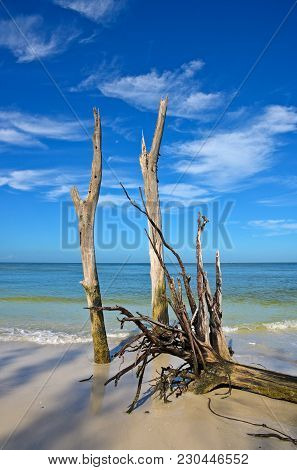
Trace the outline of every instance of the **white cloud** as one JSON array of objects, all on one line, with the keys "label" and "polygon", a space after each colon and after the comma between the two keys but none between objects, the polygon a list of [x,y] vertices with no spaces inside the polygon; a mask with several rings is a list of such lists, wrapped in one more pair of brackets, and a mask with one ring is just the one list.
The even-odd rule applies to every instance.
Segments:
[{"label": "white cloud", "polygon": [[64,27],[55,30],[49,34],[46,34],[42,16],[37,15],[31,15],[27,16],[17,16],[14,21],[10,20],[0,20],[0,47],[4,47],[10,50],[12,54],[16,57],[17,62],[30,62],[39,58],[43,58],[55,55],[63,52],[74,38],[78,36],[78,32]]},{"label": "white cloud", "polygon": [[271,236],[284,235],[297,232],[297,220],[291,219],[268,219],[264,220],[252,220],[248,222],[248,225],[252,227],[264,230],[266,235]]},{"label": "white cloud", "polygon": [[53,201],[66,194],[69,195],[70,189],[73,184],[77,184],[80,190],[86,192],[87,190],[87,185],[83,183],[87,181],[87,173],[70,171],[56,168],[57,169],[36,169],[12,170],[0,172],[0,187],[6,186],[12,189],[20,191],[39,191],[47,199]]},{"label": "white cloud", "polygon": [[[74,185],[78,187],[81,197],[85,198],[88,190],[90,173],[90,168],[83,170],[70,170],[66,168],[52,168],[48,169],[29,169],[0,171],[0,187],[6,187],[20,191],[34,191],[39,193],[46,199],[52,201],[58,200],[62,197],[70,199],[70,188]],[[112,171],[107,169],[103,173],[103,178],[101,188],[100,202],[126,202],[127,200],[119,183],[116,176]],[[124,182],[126,189],[130,189],[134,190],[139,187],[139,183],[128,175],[121,173],[120,180]]]},{"label": "white cloud", "polygon": [[[70,200],[70,190],[73,185],[78,187],[81,197],[85,198],[87,195],[90,173],[90,169],[76,171],[65,168],[51,168],[49,169],[31,169],[0,171],[0,187],[6,187],[17,191],[34,192],[38,194],[43,198],[48,201],[54,202],[63,199]],[[139,188],[142,184],[142,179],[138,180],[130,176],[128,172],[122,172],[116,175],[111,170],[106,169],[103,173],[99,202],[101,206],[113,204],[119,205],[124,204],[130,205],[117,179],[123,182],[125,189],[130,193],[131,197],[136,199],[141,204],[139,193]],[[206,203],[213,199],[205,189],[201,189],[191,184],[179,184],[176,189],[174,184],[166,184],[160,186],[161,203],[176,202],[182,202],[186,206],[193,203]],[[163,210],[168,211],[168,206],[164,206]],[[170,206],[171,211],[175,206]]]},{"label": "white cloud", "polygon": [[224,102],[224,95],[220,92],[203,92],[199,83],[196,77],[197,72],[200,71],[204,64],[201,60],[194,60],[172,71],[164,71],[161,73],[155,70],[143,75],[114,76],[114,73],[110,77],[102,70],[97,73],[91,75],[84,80],[77,86],[72,88],[71,91],[79,91],[87,89],[97,88],[105,96],[120,99],[139,109],[151,110],[155,111],[161,97],[169,96],[169,102],[168,113],[177,117],[190,118],[206,118],[205,114],[215,109]]},{"label": "white cloud", "polygon": [[6,185],[13,189],[24,191],[28,191],[34,188],[42,186],[48,186],[56,176],[56,172],[53,170],[30,170],[15,170],[8,172],[6,176],[0,178],[0,186]]},{"label": "white cloud", "polygon": [[47,191],[46,195],[48,200],[54,201],[59,199],[60,197],[65,196],[69,196],[70,190],[72,185],[70,185],[62,184],[60,187],[59,185],[48,191]]},{"label": "white cloud", "polygon": [[182,200],[187,199],[191,199],[193,200],[198,198],[200,201],[200,198],[205,196],[209,194],[209,193],[206,189],[198,187],[192,184],[183,183],[175,184],[172,183],[168,184],[161,185],[159,191],[161,195],[177,198]]},{"label": "white cloud", "polygon": [[[76,141],[84,140],[86,136],[81,126],[78,122],[60,118],[55,119],[40,115],[34,115],[18,111],[6,110],[0,109],[0,142],[7,145],[31,147],[37,146],[44,147],[40,139],[50,139]],[[83,124],[85,127],[88,123],[84,122]]]},{"label": "white cloud", "polygon": [[77,12],[91,20],[98,23],[104,23],[110,21],[115,14],[122,8],[124,1],[122,0],[54,0],[54,3],[66,9],[69,9]]},{"label": "white cloud", "polygon": [[280,106],[268,106],[261,115],[233,130],[221,131],[208,138],[178,142],[164,148],[169,155],[182,157],[173,165],[178,173],[199,177],[199,183],[218,191],[226,191],[235,189],[258,173],[270,167],[273,163],[273,155],[280,143],[278,138],[281,134],[296,131],[297,121],[297,108]]},{"label": "white cloud", "polygon": [[12,128],[0,128],[0,143],[1,143],[5,145],[13,145],[27,147],[32,147],[34,146],[43,147],[42,143],[35,139],[29,135],[24,134],[24,133]]}]

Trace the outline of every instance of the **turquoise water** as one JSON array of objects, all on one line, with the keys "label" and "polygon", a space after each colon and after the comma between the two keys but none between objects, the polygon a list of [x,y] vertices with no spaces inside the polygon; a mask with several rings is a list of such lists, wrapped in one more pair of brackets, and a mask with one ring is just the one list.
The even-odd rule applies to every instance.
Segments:
[{"label": "turquoise water", "polygon": [[[0,268],[0,341],[33,341],[43,344],[53,343],[82,342],[90,340],[89,332],[88,311],[84,309],[85,299],[83,290],[79,282],[82,278],[81,268],[80,264],[25,264],[1,263]],[[239,334],[258,332],[272,332],[290,335],[290,341],[296,341],[297,329],[297,264],[222,264],[223,275],[224,325],[226,333]],[[102,295],[105,305],[120,304],[145,314],[150,314],[150,281],[148,264],[107,264],[98,266]],[[127,332],[120,329],[116,314],[109,312],[106,316],[107,331],[110,338],[124,337]],[[214,281],[214,265],[205,265],[211,285]],[[187,269],[192,278],[192,283],[195,287],[195,264],[187,264]],[[171,274],[178,274],[178,266],[170,265]]]}]

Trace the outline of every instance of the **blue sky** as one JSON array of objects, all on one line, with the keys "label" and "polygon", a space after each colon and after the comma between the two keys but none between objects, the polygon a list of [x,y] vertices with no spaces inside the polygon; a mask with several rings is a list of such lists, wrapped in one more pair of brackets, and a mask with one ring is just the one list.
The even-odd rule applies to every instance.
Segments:
[{"label": "blue sky", "polygon": [[[2,216],[0,239],[0,261],[75,262],[80,260],[79,248],[64,244],[65,213],[70,213],[69,232],[74,237],[69,189],[75,183],[83,194],[87,186],[91,160],[92,106],[100,107],[103,130],[103,178],[97,224],[97,259],[103,262],[147,262],[147,242],[143,233],[144,222],[126,203],[119,185],[121,180],[134,197],[141,182],[139,158],[142,129],[148,146],[151,142],[159,99],[169,94],[169,106],[159,164],[160,191],[163,204],[165,232],[178,246],[187,261],[194,261],[193,236],[198,207],[206,211],[211,221],[208,230],[205,255],[206,261],[212,261],[215,249],[220,248],[224,262],[296,261],[297,141],[297,50],[297,6],[290,14],[271,42],[271,38],[294,3],[290,1],[190,0],[183,4],[176,0],[142,2],[134,0],[47,0],[22,2],[0,1],[0,57],[1,77],[0,96],[0,200]],[[226,207],[226,237],[214,226]]]}]

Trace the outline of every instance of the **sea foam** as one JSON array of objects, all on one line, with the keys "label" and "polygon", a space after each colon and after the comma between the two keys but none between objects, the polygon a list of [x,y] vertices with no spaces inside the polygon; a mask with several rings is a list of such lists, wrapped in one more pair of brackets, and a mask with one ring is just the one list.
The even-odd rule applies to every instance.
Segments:
[{"label": "sea foam", "polygon": [[266,324],[266,328],[270,330],[276,330],[293,329],[297,329],[297,320],[284,320],[286,321],[281,321],[269,323]]},{"label": "sea foam", "polygon": [[[83,334],[72,334],[64,332],[56,332],[49,330],[33,330],[18,328],[0,328],[0,341],[5,342],[17,342],[21,341],[37,343],[43,345],[50,344],[55,345],[60,344],[83,343],[91,343],[91,336]],[[129,332],[111,332],[106,335],[110,338],[119,339],[123,339],[129,336]]]},{"label": "sea foam", "polygon": [[223,329],[225,333],[244,332],[251,332],[261,330],[268,330],[273,331],[293,329],[297,329],[297,320],[285,320],[283,321],[279,321],[267,323],[263,322],[264,323],[259,323],[243,324],[236,326],[224,326]]},{"label": "sea foam", "polygon": [[[15,341],[13,342],[23,341],[37,343],[42,345],[51,344],[55,345],[59,344],[82,343],[90,343],[92,339],[90,335],[84,332],[78,333],[70,333],[58,331],[35,329],[37,330],[13,327],[11,328],[0,328],[0,342],[6,342]],[[286,320],[267,323],[255,323],[230,326],[224,326],[223,330],[227,335],[231,333],[240,333],[262,331],[280,331],[297,329],[297,320]],[[107,333],[108,338],[113,339],[126,339],[131,333],[131,331],[124,331],[112,330]]]}]

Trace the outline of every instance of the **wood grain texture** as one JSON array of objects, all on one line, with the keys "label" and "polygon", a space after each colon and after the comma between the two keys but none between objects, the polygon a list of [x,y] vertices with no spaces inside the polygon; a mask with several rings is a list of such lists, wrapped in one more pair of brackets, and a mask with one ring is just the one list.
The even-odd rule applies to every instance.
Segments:
[{"label": "wood grain texture", "polygon": [[[160,101],[159,111],[154,135],[150,151],[147,150],[144,138],[142,136],[142,145],[140,159],[140,164],[142,172],[144,184],[144,190],[146,202],[146,207],[149,214],[159,229],[162,229],[162,223],[158,185],[158,162],[160,149],[163,133],[166,114],[167,109],[168,99]],[[150,263],[150,270],[152,293],[152,314],[153,318],[168,324],[168,310],[166,296],[166,286],[164,272],[159,260],[151,246],[149,247]],[[150,236],[154,241],[157,250],[163,260],[163,244],[159,235],[153,226],[149,222],[149,232]]]},{"label": "wood grain texture", "polygon": [[96,210],[100,191],[102,176],[101,122],[99,112],[94,107],[93,112],[94,116],[93,157],[91,175],[88,192],[86,199],[82,200],[76,187],[71,188],[71,195],[78,219],[81,255],[84,279],[81,283],[85,290],[88,306],[90,310],[91,329],[94,351],[94,362],[99,364],[110,362],[110,358],[104,320],[102,311],[98,311],[95,307],[101,307],[102,305],[98,274],[96,264],[96,259],[94,241],[94,226]]}]

